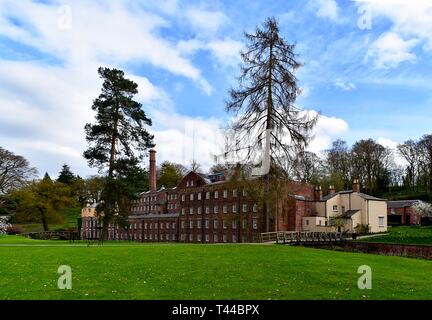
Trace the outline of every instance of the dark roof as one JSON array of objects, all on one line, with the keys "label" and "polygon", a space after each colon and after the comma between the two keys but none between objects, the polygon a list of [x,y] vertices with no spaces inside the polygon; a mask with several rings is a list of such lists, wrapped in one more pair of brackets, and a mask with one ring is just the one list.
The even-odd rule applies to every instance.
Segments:
[{"label": "dark roof", "polygon": [[360,210],[356,209],[354,210],[349,210],[344,212],[341,216],[344,218],[350,218]]},{"label": "dark roof", "polygon": [[409,207],[418,202],[420,202],[420,200],[400,200],[396,201],[387,201],[388,208],[398,208]]},{"label": "dark roof", "polygon": [[360,197],[361,197],[367,200],[383,201],[387,201],[385,199],[379,198],[372,196],[362,193],[358,193]]},{"label": "dark roof", "polygon": [[[340,191],[332,195],[328,195],[323,197],[322,199],[325,201],[326,201],[332,198],[337,195],[343,194],[347,194],[354,193],[354,191],[352,190],[343,190],[345,191]],[[358,192],[358,195],[364,199],[368,200],[381,201],[385,201],[387,200],[375,197],[362,193]]]}]

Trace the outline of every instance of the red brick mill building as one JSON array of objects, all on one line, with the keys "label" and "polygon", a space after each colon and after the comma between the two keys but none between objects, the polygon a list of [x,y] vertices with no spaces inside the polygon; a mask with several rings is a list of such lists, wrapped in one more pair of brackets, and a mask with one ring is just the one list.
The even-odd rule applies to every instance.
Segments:
[{"label": "red brick mill building", "polygon": [[[302,231],[302,217],[314,215],[314,202],[322,199],[322,193],[310,185],[294,182],[287,182],[290,194],[284,196],[279,202],[278,219],[266,217],[264,211],[245,190],[230,184],[228,179],[224,173],[207,176],[194,172],[189,172],[175,188],[168,189],[163,187],[157,190],[156,181],[156,151],[150,150],[150,190],[140,194],[139,199],[132,204],[129,220],[129,226],[128,230],[113,225],[109,226],[108,239],[131,240],[143,242],[173,242],[218,243],[255,242],[259,240],[260,233],[270,231],[281,230]],[[99,237],[100,229],[93,207],[83,208],[81,234],[84,239],[95,238]]]}]

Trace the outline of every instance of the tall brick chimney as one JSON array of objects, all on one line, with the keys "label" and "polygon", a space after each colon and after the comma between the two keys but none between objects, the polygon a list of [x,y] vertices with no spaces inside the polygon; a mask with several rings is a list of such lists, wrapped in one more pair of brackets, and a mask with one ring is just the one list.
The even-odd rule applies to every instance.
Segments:
[{"label": "tall brick chimney", "polygon": [[360,192],[360,184],[358,179],[356,179],[353,181],[353,185],[352,188],[354,192]]},{"label": "tall brick chimney", "polygon": [[328,194],[331,196],[335,194],[335,189],[334,185],[330,185],[328,190]]},{"label": "tall brick chimney", "polygon": [[314,190],[314,201],[321,201],[323,195],[321,186],[316,186]]},{"label": "tall brick chimney", "polygon": [[149,163],[149,183],[150,191],[156,191],[157,187],[156,182],[156,151],[152,149],[149,152],[150,156]]}]

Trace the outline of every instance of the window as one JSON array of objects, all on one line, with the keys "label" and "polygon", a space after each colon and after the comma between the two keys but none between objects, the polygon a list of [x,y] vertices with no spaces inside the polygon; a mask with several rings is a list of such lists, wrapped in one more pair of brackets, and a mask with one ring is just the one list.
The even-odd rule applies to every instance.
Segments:
[{"label": "window", "polygon": [[187,187],[189,187],[189,181],[187,181],[186,184]]},{"label": "window", "polygon": [[152,223],[149,224],[149,229],[152,229]]},{"label": "window", "polygon": [[218,242],[218,235],[215,234],[214,237],[213,241],[214,239],[214,242]]},{"label": "window", "polygon": [[201,200],[201,193],[198,193],[197,195],[197,199],[200,200]]},{"label": "window", "polygon": [[164,225],[162,222],[160,225],[161,229],[163,229]]},{"label": "window", "polygon": [[192,229],[193,229],[194,225],[193,221],[192,219],[189,223],[189,228]]},{"label": "window", "polygon": [[150,234],[149,236],[150,240],[153,240],[153,234]]},{"label": "window", "polygon": [[223,205],[223,213],[227,213],[228,212],[227,207],[227,205]]},{"label": "window", "polygon": [[194,195],[192,192],[190,195],[190,201],[193,201],[194,199]]},{"label": "window", "polygon": [[237,211],[237,205],[234,204],[232,207],[232,213],[236,213]]},{"label": "window", "polygon": [[223,229],[227,229],[227,221],[225,220],[223,220]]},{"label": "window", "polygon": [[166,225],[166,229],[169,229],[169,223],[167,221]]},{"label": "window", "polygon": [[237,229],[237,221],[232,221],[232,229]]},{"label": "window", "polygon": [[208,229],[209,229],[209,220],[205,220],[205,228]]},{"label": "window", "polygon": [[232,235],[232,242],[236,243],[237,241],[237,236],[236,235]]},{"label": "window", "polygon": [[172,224],[172,229],[175,229],[176,228],[176,224],[174,221]]},{"label": "window", "polygon": [[207,206],[205,209],[205,213],[208,214],[210,213],[210,208]]},{"label": "window", "polygon": [[242,224],[242,228],[245,229],[247,228],[247,219],[243,219]]},{"label": "window", "polygon": [[242,194],[243,192],[243,197],[246,197],[247,196],[247,192],[244,188],[243,190]]},{"label": "window", "polygon": [[379,218],[378,216],[378,221],[379,227],[384,227],[385,225],[385,221],[384,216],[380,216]]},{"label": "window", "polygon": [[185,197],[184,193],[181,197],[181,201],[184,202],[185,201]]},{"label": "window", "polygon": [[224,190],[223,193],[223,198],[227,198],[228,196],[228,190]]},{"label": "window", "polygon": [[198,220],[197,223],[197,228],[200,229],[201,229],[202,225],[202,224],[201,220]]},{"label": "window", "polygon": [[233,189],[233,193],[232,191],[233,197],[237,197],[237,189]]},{"label": "window", "polygon": [[181,241],[185,241],[186,237],[186,234],[181,234]]},{"label": "window", "polygon": [[305,220],[307,227],[309,224],[309,220],[307,219]]},{"label": "window", "polygon": [[392,215],[396,214],[395,210],[393,207],[391,210],[391,214],[394,214]]},{"label": "window", "polygon": [[337,205],[333,205],[333,211],[338,211],[338,206]]},{"label": "window", "polygon": [[201,206],[200,208],[199,206],[197,209],[197,214],[200,215],[202,210]]},{"label": "window", "polygon": [[218,221],[216,220],[214,220],[214,223],[213,228],[216,229],[218,228]]},{"label": "window", "polygon": [[258,229],[258,226],[257,219],[253,219],[253,229],[256,230]]},{"label": "window", "polygon": [[198,234],[197,237],[197,241],[200,242],[201,242],[202,238],[201,240],[201,234]]},{"label": "window", "polygon": [[185,210],[183,207],[181,210],[181,215],[184,215],[185,214]]},{"label": "window", "polygon": [[191,180],[190,182],[190,186],[194,186],[194,180]]},{"label": "window", "polygon": [[205,237],[206,242],[209,242],[209,234],[206,234]]},{"label": "window", "polygon": [[217,214],[218,212],[218,206],[214,206],[214,213]]},{"label": "window", "polygon": [[225,233],[223,236],[223,242],[227,242],[227,236]]},{"label": "window", "polygon": [[193,207],[190,207],[189,212],[190,215],[193,215],[194,214],[194,210]]},{"label": "window", "polygon": [[181,223],[181,227],[182,229],[185,228],[185,221],[182,221]]},{"label": "window", "polygon": [[258,206],[259,205],[255,204],[253,206],[253,211],[254,213],[257,212],[258,208]]},{"label": "window", "polygon": [[214,198],[217,199],[218,199],[218,191],[215,191],[214,194]]},{"label": "window", "polygon": [[193,241],[193,234],[189,234],[189,241]]},{"label": "window", "polygon": [[147,229],[148,224],[146,222],[144,225],[144,229]]},{"label": "window", "polygon": [[210,199],[210,192],[206,192],[206,199]]},{"label": "window", "polygon": [[248,208],[247,204],[243,204],[242,208],[242,212],[245,213],[246,213]]}]

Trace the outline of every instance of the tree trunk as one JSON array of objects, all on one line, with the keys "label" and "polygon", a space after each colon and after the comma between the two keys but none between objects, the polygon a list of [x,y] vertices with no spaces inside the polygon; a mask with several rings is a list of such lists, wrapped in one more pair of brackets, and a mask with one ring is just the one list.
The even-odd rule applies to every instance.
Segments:
[{"label": "tree trunk", "polygon": [[41,220],[44,231],[49,231],[48,225],[47,223],[46,216],[43,209],[39,208],[38,209],[40,213],[41,219]]}]

